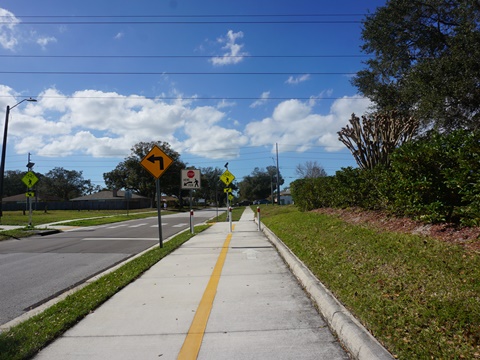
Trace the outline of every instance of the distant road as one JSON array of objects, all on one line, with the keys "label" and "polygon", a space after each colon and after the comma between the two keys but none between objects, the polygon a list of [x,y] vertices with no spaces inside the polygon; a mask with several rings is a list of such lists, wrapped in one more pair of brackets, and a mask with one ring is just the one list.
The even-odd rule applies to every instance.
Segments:
[{"label": "distant road", "polygon": [[[83,228],[46,236],[37,236],[15,240],[0,241],[0,325],[4,324],[54,297],[134,255],[158,243],[159,237],[157,215],[149,218],[133,220],[105,225]],[[189,212],[162,216],[162,234],[165,239],[189,227]],[[194,224],[200,224],[216,215],[216,209],[196,211],[194,215]]]}]

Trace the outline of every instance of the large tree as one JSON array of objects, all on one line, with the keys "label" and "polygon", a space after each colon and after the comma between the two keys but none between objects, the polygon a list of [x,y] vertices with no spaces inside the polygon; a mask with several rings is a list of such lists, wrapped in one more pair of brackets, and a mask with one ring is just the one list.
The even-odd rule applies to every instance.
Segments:
[{"label": "large tree", "polygon": [[42,195],[46,195],[60,197],[65,201],[90,193],[99,189],[99,187],[92,185],[91,181],[84,179],[82,171],[71,170],[67,170],[61,167],[56,167],[48,172],[42,177],[40,179],[36,186],[38,190]]},{"label": "large tree", "polygon": [[352,81],[359,91],[377,104],[379,110],[395,110],[407,113],[415,112],[415,117],[422,120],[425,125],[448,131],[458,128],[467,128],[472,129],[480,127],[480,46],[480,2],[475,0],[390,0],[373,14],[366,17],[362,34],[364,52],[373,56],[366,62],[367,68],[359,72]]},{"label": "large tree", "polygon": [[[27,190],[26,185],[22,182],[22,178],[26,175],[26,171],[14,170],[5,170],[4,185],[4,197],[16,195],[23,193]],[[39,176],[37,173],[37,177]]]},{"label": "large tree", "polygon": [[[264,199],[270,196],[273,188],[273,192],[275,192],[277,188],[277,171],[275,166],[268,166],[266,170],[256,167],[253,171],[251,175],[245,176],[239,184],[240,199],[247,200],[259,200]],[[283,185],[284,179],[280,173],[279,185]]]},{"label": "large tree", "polygon": [[156,141],[158,142],[141,142],[134,145],[131,150],[131,154],[122,162],[118,164],[114,170],[103,174],[105,182],[108,188],[126,189],[130,189],[141,195],[148,197],[154,200],[156,195],[156,190],[155,179],[140,163],[156,144],[166,155],[170,157],[173,161],[169,168],[160,177],[161,192],[168,195],[181,195],[180,185],[181,171],[187,166],[180,159],[180,154],[171,148],[167,142]]}]

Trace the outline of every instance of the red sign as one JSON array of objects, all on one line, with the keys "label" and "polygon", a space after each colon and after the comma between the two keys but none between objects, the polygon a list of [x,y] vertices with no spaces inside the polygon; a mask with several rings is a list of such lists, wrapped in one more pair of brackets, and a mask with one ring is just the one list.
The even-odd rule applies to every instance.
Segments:
[{"label": "red sign", "polygon": [[194,178],[195,176],[195,172],[191,170],[190,169],[187,173],[188,178]]}]

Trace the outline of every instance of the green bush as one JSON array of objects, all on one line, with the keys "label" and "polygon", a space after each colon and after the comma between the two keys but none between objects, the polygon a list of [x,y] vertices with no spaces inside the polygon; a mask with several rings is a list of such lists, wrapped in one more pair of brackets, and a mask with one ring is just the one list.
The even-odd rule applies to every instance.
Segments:
[{"label": "green bush", "polygon": [[448,134],[432,133],[425,137],[405,144],[392,154],[390,168],[378,166],[373,169],[343,168],[333,176],[298,180],[291,184],[292,195],[296,205],[303,211],[324,207],[358,207],[366,209],[384,209],[400,216],[408,216],[428,222],[452,222],[464,225],[480,225],[480,133],[460,130]]},{"label": "green bush", "polygon": [[464,224],[473,224],[478,219],[480,204],[479,165],[479,134],[461,130],[448,134],[433,133],[429,136],[419,140],[405,144],[392,155],[391,165],[393,184],[393,203],[392,210],[399,214],[412,216],[430,222],[458,222]]}]

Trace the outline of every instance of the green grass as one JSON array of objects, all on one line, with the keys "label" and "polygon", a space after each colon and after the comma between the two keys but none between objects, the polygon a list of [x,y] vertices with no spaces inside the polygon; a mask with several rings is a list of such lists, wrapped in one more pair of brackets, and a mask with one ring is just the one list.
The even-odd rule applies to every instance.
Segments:
[{"label": "green grass", "polygon": [[[127,215],[125,210],[85,211],[59,210],[45,212],[34,212],[32,218],[33,229],[28,227],[28,222],[29,216],[24,214],[20,211],[7,211],[3,212],[2,225],[15,225],[20,226],[25,225],[25,227],[13,230],[8,230],[0,231],[0,241],[12,238],[19,238],[31,236],[36,234],[35,229],[44,229],[44,224],[60,222],[64,221],[70,226],[92,226],[124,221],[154,216],[157,216],[157,209],[141,209],[132,211]],[[167,215],[174,212],[162,210],[162,215]]]},{"label": "green grass", "polygon": [[32,357],[40,350],[50,343],[115,294],[130,283],[163,258],[183,244],[196,234],[206,229],[209,225],[195,226],[195,234],[188,232],[183,232],[164,244],[163,248],[158,247],[133,260],[69,296],[64,300],[54,305],[43,312],[1,334],[0,335],[0,360],[6,360],[27,359]]},{"label": "green grass", "polygon": [[[74,210],[52,210],[47,212],[41,211],[32,211],[32,224],[35,226],[54,222],[87,218],[108,216],[117,215],[122,215],[126,214],[126,210],[96,210],[88,211],[84,210],[80,211]],[[3,215],[1,219],[1,225],[9,225],[28,226],[29,216],[28,211],[24,213],[21,211],[3,211]],[[156,209],[147,208],[149,209],[129,210],[129,216],[133,216],[138,213],[149,213],[153,214],[156,213]]]},{"label": "green grass", "polygon": [[301,213],[294,206],[274,207],[261,206],[262,220],[309,268],[391,353],[402,359],[471,359],[480,358],[480,256],[455,245],[449,244],[430,238],[379,231],[363,226],[349,225],[335,217],[314,213]]}]

